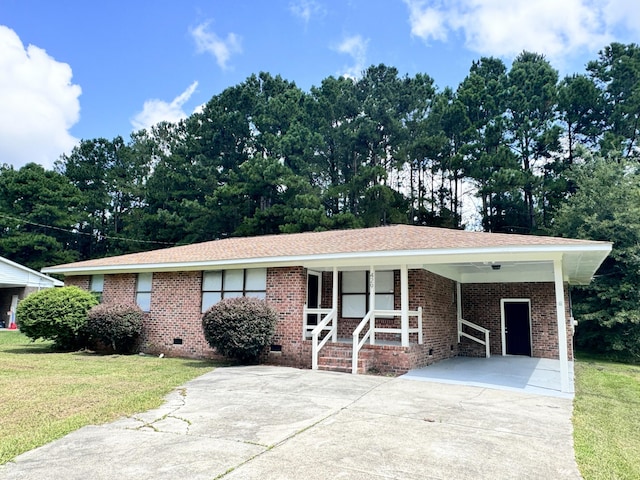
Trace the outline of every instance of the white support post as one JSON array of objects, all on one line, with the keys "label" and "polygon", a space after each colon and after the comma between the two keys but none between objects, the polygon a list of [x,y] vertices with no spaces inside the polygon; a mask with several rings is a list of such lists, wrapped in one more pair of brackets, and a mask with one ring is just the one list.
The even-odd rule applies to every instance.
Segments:
[{"label": "white support post", "polygon": [[408,268],[406,264],[402,264],[400,269],[401,281],[401,345],[405,347],[409,347],[409,318],[408,314],[409,308],[409,299],[408,276]]},{"label": "white support post", "polygon": [[554,259],[554,273],[555,291],[557,315],[558,341],[559,358],[560,364],[561,386],[562,392],[569,392],[569,379],[568,356],[565,307],[564,296],[564,286],[562,266],[562,259]]},{"label": "white support post", "polygon": [[457,335],[459,344],[461,340],[462,322],[462,311],[461,290],[461,286],[459,282],[456,282],[456,297],[457,319],[457,325],[458,325],[457,329],[458,331]]},{"label": "white support post", "polygon": [[372,326],[370,338],[370,344],[375,346],[375,296],[376,290],[375,275],[375,267],[371,265],[369,275],[369,311],[372,312],[370,320]]},{"label": "white support post", "polygon": [[[338,270],[336,266],[334,266],[333,269],[332,295],[332,308],[337,312],[338,304]],[[337,342],[338,320],[337,313],[334,320],[334,326],[332,336],[332,342]]]}]

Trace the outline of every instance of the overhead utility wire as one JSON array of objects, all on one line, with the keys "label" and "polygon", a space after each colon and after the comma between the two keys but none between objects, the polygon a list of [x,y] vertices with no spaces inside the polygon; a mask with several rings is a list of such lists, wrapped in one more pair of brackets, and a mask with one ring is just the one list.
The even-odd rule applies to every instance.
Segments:
[{"label": "overhead utility wire", "polygon": [[[68,230],[60,227],[42,224],[14,217],[0,213],[0,217],[16,221],[27,224],[60,231],[74,235],[94,236],[93,234],[85,232]],[[157,244],[174,246],[176,243],[158,241],[144,240],[115,236],[102,235],[99,236],[104,239],[126,241],[140,243]]]}]

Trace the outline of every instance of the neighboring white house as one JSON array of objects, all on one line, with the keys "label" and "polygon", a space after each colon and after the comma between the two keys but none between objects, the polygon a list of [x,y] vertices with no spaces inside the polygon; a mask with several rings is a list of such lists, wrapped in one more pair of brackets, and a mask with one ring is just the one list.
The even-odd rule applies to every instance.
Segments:
[{"label": "neighboring white house", "polygon": [[15,323],[15,313],[18,302],[29,294],[44,288],[60,287],[63,286],[63,282],[50,277],[4,258],[0,256],[0,327],[9,327],[11,323]]}]

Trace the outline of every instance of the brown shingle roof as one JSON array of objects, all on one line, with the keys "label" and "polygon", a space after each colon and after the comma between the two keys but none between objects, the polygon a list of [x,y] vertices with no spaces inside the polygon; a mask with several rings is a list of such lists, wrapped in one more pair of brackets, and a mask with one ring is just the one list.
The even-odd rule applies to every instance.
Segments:
[{"label": "brown shingle roof", "polygon": [[351,230],[340,230],[224,239],[151,251],[79,262],[52,267],[58,269],[158,264],[239,260],[281,257],[316,256],[353,253],[424,250],[551,246],[582,246],[601,243],[592,241],[540,236],[473,232],[440,228],[403,225]]}]

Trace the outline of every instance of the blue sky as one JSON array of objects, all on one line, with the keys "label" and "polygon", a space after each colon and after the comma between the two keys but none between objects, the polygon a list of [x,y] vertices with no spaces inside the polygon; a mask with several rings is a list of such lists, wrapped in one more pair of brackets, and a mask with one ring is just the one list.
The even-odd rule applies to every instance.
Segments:
[{"label": "blue sky", "polygon": [[0,0],[0,162],[18,167],[32,160],[49,168],[62,153],[69,151],[80,139],[126,137],[133,131],[161,120],[175,121],[188,115],[214,95],[260,71],[279,74],[306,90],[328,76],[348,75],[356,78],[369,65],[382,63],[398,68],[401,74],[428,73],[440,88],[456,88],[466,75],[473,60],[485,56],[500,56],[507,64],[523,49],[545,54],[562,75],[583,71],[586,61],[596,58],[597,52],[610,42],[637,43],[640,38],[640,2],[633,0],[210,0],[154,1]]}]

